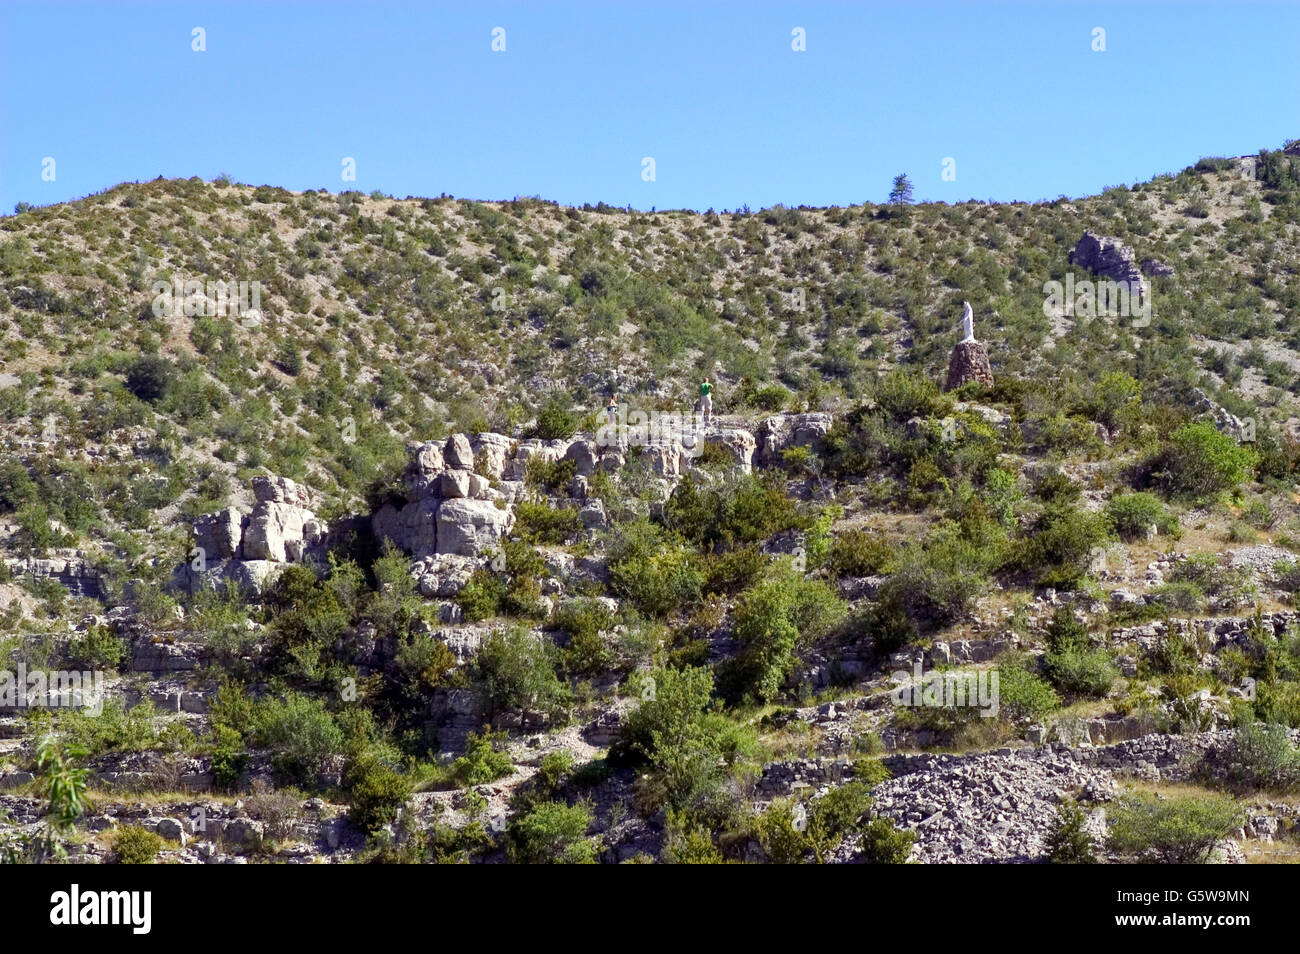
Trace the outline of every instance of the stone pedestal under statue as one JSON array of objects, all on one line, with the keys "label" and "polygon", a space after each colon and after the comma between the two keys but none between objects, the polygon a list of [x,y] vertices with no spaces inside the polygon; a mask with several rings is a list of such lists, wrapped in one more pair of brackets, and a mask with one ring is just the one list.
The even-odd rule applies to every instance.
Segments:
[{"label": "stone pedestal under statue", "polygon": [[951,391],[971,381],[977,381],[988,387],[994,384],[988,352],[984,343],[976,340],[965,340],[955,345],[950,359],[945,390]]}]

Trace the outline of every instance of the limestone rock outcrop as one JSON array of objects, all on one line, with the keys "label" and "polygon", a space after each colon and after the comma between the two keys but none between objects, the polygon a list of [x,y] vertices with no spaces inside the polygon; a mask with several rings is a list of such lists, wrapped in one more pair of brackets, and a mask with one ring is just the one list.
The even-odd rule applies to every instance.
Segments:
[{"label": "limestone rock outcrop", "polygon": [[[548,448],[538,442],[525,442],[512,454],[513,443],[501,435],[481,434],[472,442],[466,435],[456,434],[446,440],[409,445],[411,459],[403,480],[410,500],[400,507],[387,503],[372,516],[371,526],[377,540],[389,540],[419,560],[441,553],[473,558],[495,549],[514,523],[506,495],[492,487],[490,479],[474,471],[477,460],[475,445],[481,450],[483,470],[508,477],[518,471],[521,479],[528,452],[535,450],[553,460],[562,455],[564,448]],[[442,586],[429,584],[435,591]],[[518,463],[523,455],[524,467]]]},{"label": "limestone rock outcrop", "polygon": [[233,506],[210,514],[201,516],[194,521],[193,528],[196,548],[203,552],[207,559],[225,560],[239,557],[245,519]]},{"label": "limestone rock outcrop", "polygon": [[831,414],[820,412],[785,414],[770,416],[762,421],[755,436],[756,442],[755,462],[762,466],[777,466],[783,461],[781,455],[784,450],[798,446],[808,447],[815,452],[820,451],[823,439],[830,429],[833,419]]},{"label": "limestone rock outcrop", "polygon": [[51,580],[64,586],[73,597],[101,598],[104,594],[104,582],[102,574],[89,563],[78,550],[78,556],[68,558],[58,557],[47,558],[11,559],[2,561],[13,576],[30,576],[37,579]]},{"label": "limestone rock outcrop", "polygon": [[1097,236],[1092,231],[1086,231],[1068,258],[1070,263],[1085,268],[1098,275],[1120,282],[1130,283],[1130,288],[1139,289],[1145,296],[1146,284],[1132,249],[1117,239]]},{"label": "limestone rock outcrop", "polygon": [[311,501],[308,489],[294,481],[281,477],[255,477],[252,483],[257,502],[250,515],[242,540],[242,557],[247,560],[268,560],[274,562],[297,562],[302,560],[306,550],[322,542],[326,527],[309,508]]},{"label": "limestone rock outcrop", "polygon": [[513,525],[513,514],[490,501],[467,499],[443,500],[437,508],[437,527],[436,531],[437,553],[473,557],[480,556],[495,548]]}]

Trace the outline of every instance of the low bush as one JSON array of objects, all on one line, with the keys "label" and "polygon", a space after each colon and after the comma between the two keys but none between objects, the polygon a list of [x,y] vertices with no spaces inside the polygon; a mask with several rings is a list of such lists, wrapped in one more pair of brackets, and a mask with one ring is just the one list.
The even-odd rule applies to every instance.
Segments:
[{"label": "low bush", "polygon": [[1233,800],[1217,796],[1175,796],[1160,798],[1150,795],[1133,795],[1122,799],[1108,810],[1110,828],[1107,843],[1110,850],[1141,863],[1176,864],[1201,864],[1206,862],[1215,847],[1241,825],[1241,810]]},{"label": "low bush", "polygon": [[119,864],[152,864],[167,842],[161,836],[138,825],[124,825],[115,830],[110,839],[110,846]]},{"label": "low bush", "polygon": [[470,732],[467,737],[465,749],[461,756],[453,761],[450,768],[450,778],[460,787],[464,787],[485,784],[506,776],[514,772],[514,765],[509,756],[496,748],[496,744],[504,740],[506,734],[486,732],[479,734]]},{"label": "low bush", "polygon": [[609,557],[610,588],[615,595],[630,600],[638,611],[649,616],[662,617],[674,610],[688,607],[699,600],[704,583],[704,575],[697,556],[655,525],[643,520],[620,526],[611,536],[608,549]]},{"label": "low bush", "polygon": [[514,509],[516,519],[515,532],[524,542],[535,544],[566,544],[583,533],[583,526],[578,510],[571,507],[554,508],[542,502],[524,500],[516,503]]},{"label": "low bush", "polygon": [[841,532],[830,541],[827,565],[829,571],[836,577],[863,577],[888,572],[896,549],[881,533],[857,528]]},{"label": "low bush", "polygon": [[344,775],[343,786],[349,802],[349,818],[361,831],[372,832],[392,823],[410,798],[412,787],[410,779],[386,761],[372,753],[365,753],[350,763]]},{"label": "low bush", "polygon": [[566,671],[580,675],[594,675],[609,668],[613,655],[603,635],[614,627],[618,618],[606,607],[594,599],[585,598],[565,601],[552,615],[547,625],[567,633],[568,639],[561,653]]},{"label": "low bush", "polygon": [[1173,433],[1157,464],[1157,477],[1173,495],[1194,500],[1201,500],[1235,487],[1251,476],[1256,462],[1255,454],[1232,437],[1217,430],[1212,424],[1195,421],[1184,424]]},{"label": "low bush", "polygon": [[572,436],[578,427],[579,417],[567,395],[558,392],[551,394],[538,412],[535,424],[529,430],[525,436],[545,440],[566,439]]},{"label": "low bush", "polygon": [[1300,750],[1291,742],[1285,724],[1253,724],[1239,726],[1223,760],[1225,777],[1231,786],[1248,791],[1290,792],[1300,788]]},{"label": "low bush", "polygon": [[281,698],[264,700],[256,705],[250,738],[254,745],[269,750],[273,766],[289,782],[305,787],[317,787],[330,761],[343,753],[345,735],[321,699],[294,691]]},{"label": "low bush", "polygon": [[688,667],[683,669],[656,669],[639,682],[642,703],[626,718],[607,758],[613,766],[644,766],[646,770],[639,785],[639,797],[650,808],[668,807],[696,812],[702,818],[726,812],[724,784],[733,768],[756,752],[756,743],[751,730],[732,722],[710,704],[714,679],[709,669]]},{"label": "low bush", "polygon": [[125,642],[108,627],[96,625],[88,628],[86,632],[72,637],[65,652],[65,657],[70,668],[77,669],[102,670],[116,672],[128,653]]},{"label": "low bush", "polygon": [[1086,827],[1087,817],[1081,807],[1074,801],[1067,801],[1058,806],[1057,815],[1046,837],[1047,861],[1053,864],[1092,864],[1097,862],[1093,837]]},{"label": "low bush", "polygon": [[763,579],[742,594],[732,630],[742,646],[741,653],[727,662],[720,675],[722,694],[732,702],[747,699],[769,702],[776,699],[794,667],[796,647],[818,639],[846,615],[847,607],[834,590],[822,581],[806,579],[787,564],[774,564]]},{"label": "low bush", "polygon": [[788,498],[775,477],[761,478],[753,474],[743,474],[715,486],[703,486],[694,476],[688,474],[679,484],[664,506],[663,517],[665,525],[696,545],[706,549],[724,549],[740,544],[762,541],[779,532],[806,524],[794,502]]},{"label": "low bush", "polygon": [[1025,661],[1011,653],[999,660],[998,671],[999,681],[998,698],[1001,717],[1010,720],[1027,720],[1036,719],[1059,706],[1060,701],[1056,692],[1046,680],[1032,673],[1026,668]]},{"label": "low bush", "polygon": [[592,823],[592,811],[586,803],[579,803],[571,806],[561,802],[542,802],[526,812],[511,819],[506,831],[506,855],[512,863],[535,864],[593,864],[596,860],[598,841],[585,836]]},{"label": "low bush", "polygon": [[1177,518],[1156,495],[1144,492],[1115,494],[1106,505],[1106,512],[1116,533],[1124,540],[1131,541],[1143,538],[1153,529],[1159,534],[1170,535],[1177,533],[1179,527]]},{"label": "low bush", "polygon": [[568,687],[562,683],[556,674],[557,653],[553,644],[539,639],[520,626],[511,626],[490,632],[483,640],[475,661],[471,678],[482,692],[490,715],[500,712],[515,712],[529,707],[557,715],[565,710],[570,698]]}]

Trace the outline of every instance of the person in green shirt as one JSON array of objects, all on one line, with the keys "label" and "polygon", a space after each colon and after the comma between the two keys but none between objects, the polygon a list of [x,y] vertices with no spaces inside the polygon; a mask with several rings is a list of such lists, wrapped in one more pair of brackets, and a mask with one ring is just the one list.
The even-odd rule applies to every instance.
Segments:
[{"label": "person in green shirt", "polygon": [[699,396],[700,412],[706,424],[711,423],[713,414],[712,399],[712,385],[707,381],[700,383]]},{"label": "person in green shirt", "polygon": [[617,420],[618,404],[618,393],[614,392],[610,398],[606,406],[607,419],[610,426],[615,425]]}]

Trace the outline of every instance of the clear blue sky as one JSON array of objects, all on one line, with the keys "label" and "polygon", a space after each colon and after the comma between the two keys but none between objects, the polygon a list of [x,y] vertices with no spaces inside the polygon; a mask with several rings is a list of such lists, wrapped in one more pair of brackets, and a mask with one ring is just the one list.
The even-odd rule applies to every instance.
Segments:
[{"label": "clear blue sky", "polygon": [[[227,174],[253,184],[495,199],[534,194],[568,204],[603,201],[646,209],[845,204],[885,199],[893,174],[908,172],[920,200],[1034,200],[1086,193],[1187,166],[1203,155],[1244,155],[1300,135],[1300,3],[751,3],[694,2],[518,3],[186,3],[4,2],[0,6],[0,205],[7,214],[18,200],[44,204],[83,196],[126,180]],[[356,183],[340,180],[342,157],[356,158]],[[492,52],[492,29],[506,28],[506,52]],[[193,27],[206,30],[206,52],[191,50]],[[943,158],[956,159],[956,182],[941,180]],[[1093,27],[1105,28],[1106,52],[1093,52]],[[656,159],[656,181],[641,179],[645,156]],[[55,182],[42,181],[43,158],[55,158]],[[791,49],[795,27],[806,30],[806,52]]]}]

